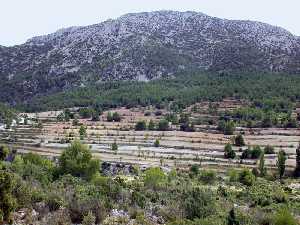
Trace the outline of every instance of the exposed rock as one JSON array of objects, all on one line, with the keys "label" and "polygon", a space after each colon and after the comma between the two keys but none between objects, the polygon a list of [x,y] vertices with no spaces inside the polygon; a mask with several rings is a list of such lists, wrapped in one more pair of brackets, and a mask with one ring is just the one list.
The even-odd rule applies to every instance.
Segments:
[{"label": "exposed rock", "polygon": [[159,77],[170,76],[182,71],[197,70],[230,71],[257,71],[300,73],[300,39],[287,31],[281,28],[258,22],[220,19],[195,12],[158,11],[156,12],[128,14],[115,20],[110,20],[90,26],[62,29],[52,34],[32,38],[22,45],[10,47],[0,47],[0,72],[2,87],[1,99],[12,102],[19,98],[23,100],[38,94],[59,91],[75,86],[79,86],[91,82],[98,82],[110,80],[140,80],[145,81]]}]

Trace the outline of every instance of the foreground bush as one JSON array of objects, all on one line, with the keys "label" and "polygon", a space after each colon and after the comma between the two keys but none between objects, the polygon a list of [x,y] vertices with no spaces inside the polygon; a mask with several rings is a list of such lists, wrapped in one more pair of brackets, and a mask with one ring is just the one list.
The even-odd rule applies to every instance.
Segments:
[{"label": "foreground bush", "polygon": [[92,155],[90,150],[87,146],[82,144],[78,141],[76,140],[63,152],[59,159],[59,163],[58,172],[59,175],[66,174],[70,174],[76,177],[80,177],[88,180],[92,178],[95,174],[99,172],[100,168],[100,164],[99,160],[92,159]]}]

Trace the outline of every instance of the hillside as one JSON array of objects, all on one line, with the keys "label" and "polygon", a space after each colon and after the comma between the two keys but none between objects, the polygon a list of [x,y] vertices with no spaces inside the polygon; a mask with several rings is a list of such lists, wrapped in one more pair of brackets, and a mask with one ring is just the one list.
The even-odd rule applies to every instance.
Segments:
[{"label": "hillside", "polygon": [[2,81],[0,85],[1,90],[0,101],[14,103],[27,100],[34,96],[42,95],[59,92],[75,86],[80,86],[102,81],[114,80],[133,80],[144,81],[162,77],[168,77],[188,71],[205,70],[220,72],[245,71],[300,73],[300,38],[281,28],[258,22],[246,21],[228,20],[211,17],[201,13],[190,12],[159,11],[147,13],[127,14],[115,20],[110,20],[90,26],[66,28],[45,36],[35,37],[21,45],[10,47],[0,47],[0,76]]}]

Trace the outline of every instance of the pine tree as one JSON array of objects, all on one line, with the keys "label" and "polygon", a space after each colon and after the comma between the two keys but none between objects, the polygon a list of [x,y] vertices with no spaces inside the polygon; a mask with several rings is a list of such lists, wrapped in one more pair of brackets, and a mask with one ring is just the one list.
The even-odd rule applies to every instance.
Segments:
[{"label": "pine tree", "polygon": [[287,157],[286,158],[286,153],[282,150],[280,150],[277,156],[277,166],[280,179],[282,179],[283,176],[285,172],[285,164]]},{"label": "pine tree", "polygon": [[265,160],[264,156],[264,152],[262,152],[260,156],[259,165],[259,169],[258,167],[260,174],[260,176],[263,177],[266,175]]}]

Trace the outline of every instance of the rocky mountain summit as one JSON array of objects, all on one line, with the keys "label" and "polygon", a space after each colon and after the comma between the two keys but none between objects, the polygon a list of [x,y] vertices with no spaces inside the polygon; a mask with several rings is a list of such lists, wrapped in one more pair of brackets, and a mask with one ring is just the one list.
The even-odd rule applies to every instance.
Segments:
[{"label": "rocky mountain summit", "polygon": [[[16,90],[29,96],[34,94],[59,91],[69,87],[110,80],[149,80],[191,70],[229,71],[250,71],[296,73],[300,73],[300,38],[281,28],[258,22],[220,19],[196,12],[157,11],[157,12],[127,14],[115,20],[109,20],[98,24],[82,27],[72,27],[59,30],[52,34],[32,38],[22,45],[7,47],[0,46],[0,76],[3,81],[1,86],[6,90],[7,96],[1,95],[4,99],[11,98]],[[9,87],[3,87],[13,84],[15,88]]]}]

